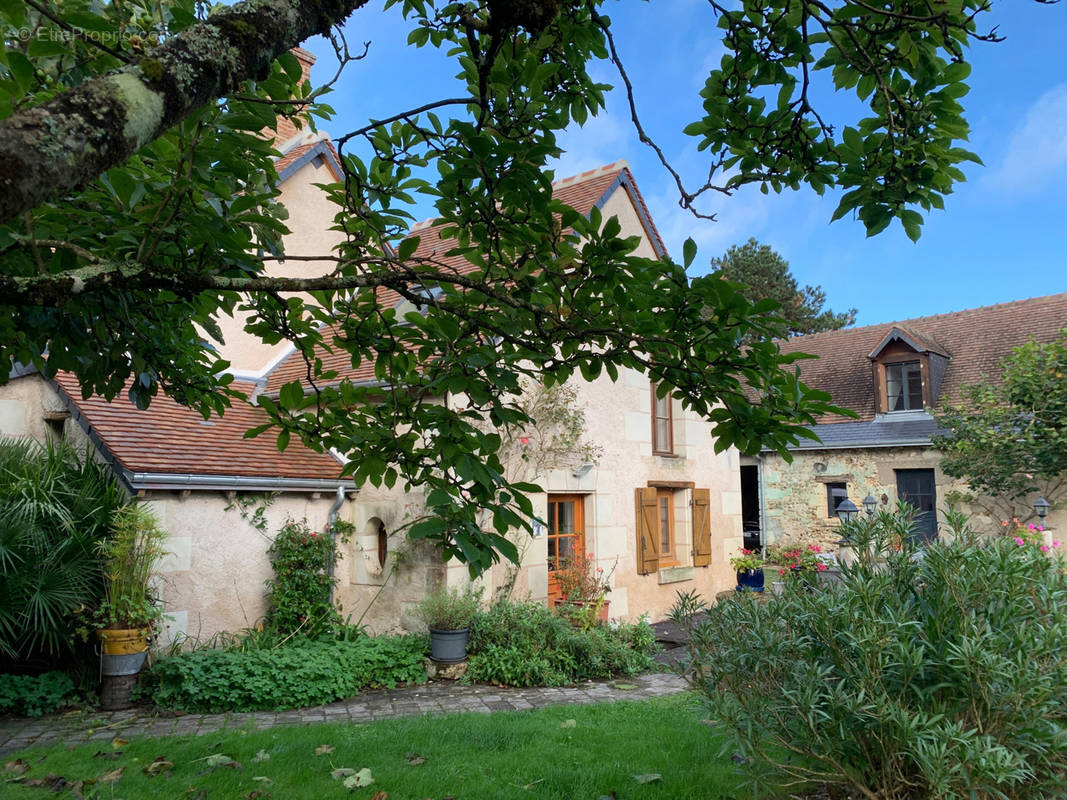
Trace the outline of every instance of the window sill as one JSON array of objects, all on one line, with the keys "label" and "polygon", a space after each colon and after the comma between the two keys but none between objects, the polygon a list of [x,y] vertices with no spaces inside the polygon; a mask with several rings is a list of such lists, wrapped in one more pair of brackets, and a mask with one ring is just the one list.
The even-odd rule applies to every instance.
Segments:
[{"label": "window sill", "polygon": [[672,566],[668,567],[661,567],[657,573],[659,585],[690,581],[694,579],[694,568],[691,566]]}]

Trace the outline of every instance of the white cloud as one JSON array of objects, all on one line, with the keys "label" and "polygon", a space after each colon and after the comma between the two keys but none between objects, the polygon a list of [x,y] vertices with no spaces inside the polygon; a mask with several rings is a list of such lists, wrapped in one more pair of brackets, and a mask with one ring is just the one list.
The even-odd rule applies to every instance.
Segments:
[{"label": "white cloud", "polygon": [[627,156],[632,144],[632,133],[629,119],[621,119],[608,110],[602,110],[598,116],[589,118],[583,128],[572,124],[557,139],[559,146],[565,151],[559,160],[551,164],[557,179],[578,174],[611,163]]},{"label": "white cloud", "polygon": [[1067,84],[1061,84],[1046,92],[1031,106],[1022,123],[1013,134],[1004,157],[998,166],[979,181],[980,189],[1020,196],[1036,193],[1049,184],[1061,182],[1067,175]]}]

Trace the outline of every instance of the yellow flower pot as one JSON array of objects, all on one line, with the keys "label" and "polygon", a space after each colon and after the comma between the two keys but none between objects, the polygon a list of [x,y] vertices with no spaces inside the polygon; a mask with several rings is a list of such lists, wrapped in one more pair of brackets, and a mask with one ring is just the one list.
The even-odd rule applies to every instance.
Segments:
[{"label": "yellow flower pot", "polygon": [[101,643],[101,651],[106,655],[130,655],[146,651],[148,646],[148,631],[144,629],[102,629],[95,632]]}]

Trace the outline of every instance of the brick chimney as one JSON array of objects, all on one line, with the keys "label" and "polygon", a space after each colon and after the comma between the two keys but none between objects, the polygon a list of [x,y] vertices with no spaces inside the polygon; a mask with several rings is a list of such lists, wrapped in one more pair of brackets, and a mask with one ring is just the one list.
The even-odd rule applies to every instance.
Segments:
[{"label": "brick chimney", "polygon": [[[302,128],[298,128],[289,117],[277,116],[276,131],[265,129],[264,136],[274,139],[276,146],[280,146],[296,136],[309,130],[306,121]],[[302,81],[309,81],[311,69],[316,60],[315,56],[310,52],[299,47],[293,47],[290,52],[299,60],[302,71]]]}]

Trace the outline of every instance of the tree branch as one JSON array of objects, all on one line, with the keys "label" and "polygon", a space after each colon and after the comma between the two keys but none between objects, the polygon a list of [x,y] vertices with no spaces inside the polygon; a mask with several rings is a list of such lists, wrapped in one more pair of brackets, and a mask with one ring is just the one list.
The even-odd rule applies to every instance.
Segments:
[{"label": "tree branch", "polygon": [[39,106],[17,113],[0,124],[0,223],[8,221],[37,206],[80,189],[103,172],[119,164],[208,101],[233,93],[244,80],[266,76],[274,59],[310,36],[327,32],[368,0],[247,0],[220,11],[166,41],[138,64],[91,80]]}]

